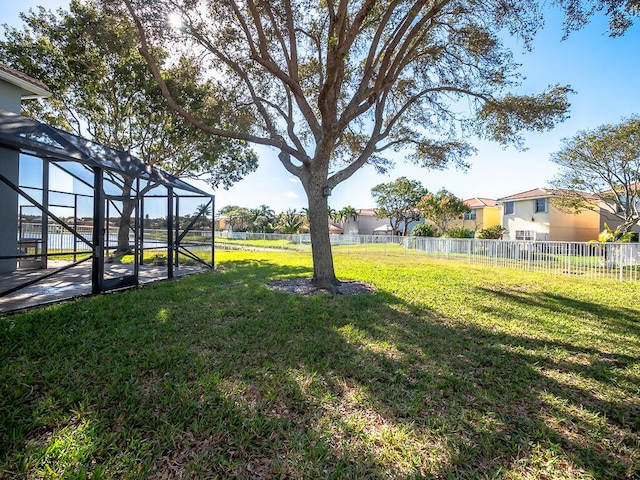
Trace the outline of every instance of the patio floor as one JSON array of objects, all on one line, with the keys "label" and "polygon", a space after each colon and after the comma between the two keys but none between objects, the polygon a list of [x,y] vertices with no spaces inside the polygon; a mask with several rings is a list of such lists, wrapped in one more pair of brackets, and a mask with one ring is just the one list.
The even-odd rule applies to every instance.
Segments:
[{"label": "patio floor", "polygon": [[[70,268],[32,285],[0,298],[0,314],[47,304],[91,294],[91,263],[87,262]],[[45,275],[67,264],[66,262],[50,261],[49,268],[36,270],[20,269],[7,274],[0,274],[0,292],[4,292],[15,286]],[[167,279],[167,266],[141,265],[139,269],[139,283],[143,284],[160,280]],[[105,264],[105,278],[116,278],[133,274],[133,264]],[[174,268],[174,277],[182,276],[200,272],[208,271],[208,269],[200,265],[182,265]]]}]

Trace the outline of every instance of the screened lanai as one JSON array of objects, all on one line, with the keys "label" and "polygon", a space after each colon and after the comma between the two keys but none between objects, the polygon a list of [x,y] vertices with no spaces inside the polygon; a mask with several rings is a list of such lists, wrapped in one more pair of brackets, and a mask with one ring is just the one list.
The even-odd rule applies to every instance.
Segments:
[{"label": "screened lanai", "polygon": [[96,143],[11,112],[0,110],[0,162],[19,151],[19,175],[10,178],[0,167],[0,225],[5,232],[0,247],[0,312],[83,294],[95,294],[138,285],[142,282],[175,276],[214,267],[213,221],[214,196],[156,167],[146,164],[131,154]]}]

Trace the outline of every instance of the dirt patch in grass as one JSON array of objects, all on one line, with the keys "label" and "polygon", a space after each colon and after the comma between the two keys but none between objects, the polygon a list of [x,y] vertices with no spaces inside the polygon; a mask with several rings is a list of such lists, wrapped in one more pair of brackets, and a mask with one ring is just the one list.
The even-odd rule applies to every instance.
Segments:
[{"label": "dirt patch in grass", "polygon": [[[318,288],[313,285],[310,278],[294,278],[292,279],[285,279],[272,281],[268,285],[269,288],[276,291],[299,295],[310,295],[332,293],[327,290]],[[355,295],[368,293],[372,293],[376,291],[375,287],[364,282],[356,281],[342,281],[335,293],[339,295]]]}]

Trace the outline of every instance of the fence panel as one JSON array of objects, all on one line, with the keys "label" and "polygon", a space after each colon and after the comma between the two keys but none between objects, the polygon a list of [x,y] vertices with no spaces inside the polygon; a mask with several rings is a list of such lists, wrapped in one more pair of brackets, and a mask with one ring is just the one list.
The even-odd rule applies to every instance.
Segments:
[{"label": "fence panel", "polygon": [[637,283],[640,269],[640,244],[634,243],[547,242],[467,239],[421,238],[409,237],[404,239],[405,248],[423,252],[427,255],[467,261],[468,263],[496,267],[498,266],[557,275],[582,276],[593,279],[605,278]]},{"label": "fence panel", "polygon": [[[554,242],[442,238],[424,237],[404,237],[381,235],[330,235],[333,252],[350,254],[397,255],[415,254],[466,262],[470,264],[517,269],[544,273],[552,275],[580,276],[592,279],[611,279],[629,282],[637,282],[640,275],[640,244],[632,243]],[[229,248],[250,248],[310,251],[310,238],[308,234],[294,235],[215,232],[217,245]]]}]

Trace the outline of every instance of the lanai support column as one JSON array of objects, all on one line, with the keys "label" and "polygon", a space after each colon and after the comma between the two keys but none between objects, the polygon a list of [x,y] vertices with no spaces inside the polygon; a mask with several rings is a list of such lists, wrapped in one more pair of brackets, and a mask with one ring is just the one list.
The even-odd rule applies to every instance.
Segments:
[{"label": "lanai support column", "polygon": [[102,293],[104,277],[104,248],[105,244],[104,240],[105,216],[104,218],[105,204],[103,178],[103,171],[101,168],[93,167],[94,177],[93,234],[92,240],[94,245],[92,263],[92,294]]},{"label": "lanai support column", "polygon": [[174,223],[174,192],[173,187],[167,187],[167,199],[168,197],[167,212],[167,276],[170,280],[174,275],[173,261],[174,241],[173,233]]},{"label": "lanai support column", "polygon": [[[49,244],[49,216],[44,212],[42,212],[41,231],[42,247],[42,253],[41,268],[47,268]],[[44,159],[42,161],[42,204],[47,211],[49,208],[49,173],[50,171],[49,166],[50,164],[48,160]]]}]

